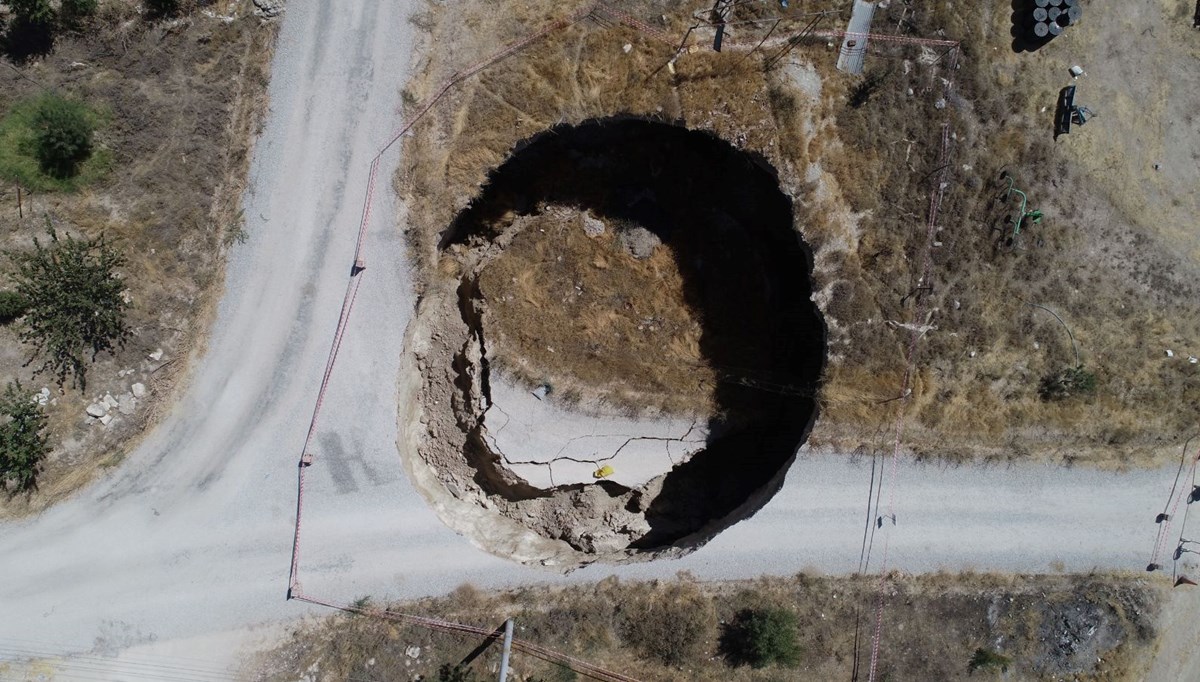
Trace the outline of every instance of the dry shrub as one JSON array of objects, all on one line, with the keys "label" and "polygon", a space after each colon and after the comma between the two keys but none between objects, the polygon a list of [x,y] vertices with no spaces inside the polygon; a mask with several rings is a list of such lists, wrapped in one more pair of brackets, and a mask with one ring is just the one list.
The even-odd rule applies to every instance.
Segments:
[{"label": "dry shrub", "polygon": [[716,613],[711,599],[692,583],[678,582],[669,585],[663,589],[639,596],[623,604],[620,616],[620,629],[622,641],[645,656],[669,666],[674,666],[699,657],[706,642],[711,640],[716,628]]}]

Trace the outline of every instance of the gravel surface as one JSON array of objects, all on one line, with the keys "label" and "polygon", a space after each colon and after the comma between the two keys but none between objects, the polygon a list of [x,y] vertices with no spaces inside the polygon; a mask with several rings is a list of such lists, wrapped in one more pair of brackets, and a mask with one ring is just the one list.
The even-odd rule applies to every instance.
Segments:
[{"label": "gravel surface", "polygon": [[[411,49],[409,15],[417,3],[360,0],[326,3],[290,2],[275,59],[271,112],[255,154],[245,212],[249,241],[234,248],[216,327],[183,398],[163,424],[107,478],[38,517],[0,526],[0,654],[118,651],[153,641],[182,640],[300,616],[315,609],[285,599],[296,497],[295,468],[344,291],[370,158],[393,126]],[[593,566],[565,577],[546,570],[522,567],[482,552],[444,526],[404,476],[396,449],[396,416],[410,396],[395,394],[401,340],[413,306],[390,181],[398,160],[394,149],[381,170],[368,247],[368,268],[329,396],[307,489],[301,579],[305,593],[345,602],[360,596],[403,597],[440,593],[468,580],[480,586],[596,579],[603,576],[668,577],[685,568],[706,579],[791,573],[811,566],[830,573],[853,572],[859,565],[872,471],[871,460],[801,454],[782,489],[765,508],[684,559],[620,567]],[[1119,474],[1047,466],[945,468],[905,462],[899,466],[898,525],[876,530],[876,563],[883,533],[892,533],[889,565],[909,572],[961,568],[1034,571],[1142,568],[1155,538],[1152,520],[1165,498],[1175,469]]]}]

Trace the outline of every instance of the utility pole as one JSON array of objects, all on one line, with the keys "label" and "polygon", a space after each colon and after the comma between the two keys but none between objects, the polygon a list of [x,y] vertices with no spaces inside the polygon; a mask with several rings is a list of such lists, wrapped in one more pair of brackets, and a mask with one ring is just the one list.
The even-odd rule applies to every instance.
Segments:
[{"label": "utility pole", "polygon": [[502,655],[499,671],[499,682],[507,682],[508,675],[509,661],[513,632],[513,621],[510,617],[505,623],[505,630],[503,642]]}]

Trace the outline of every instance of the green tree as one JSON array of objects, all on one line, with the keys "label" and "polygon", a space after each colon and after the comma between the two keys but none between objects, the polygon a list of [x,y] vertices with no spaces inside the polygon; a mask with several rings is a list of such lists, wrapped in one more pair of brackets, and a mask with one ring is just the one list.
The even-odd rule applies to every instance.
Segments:
[{"label": "green tree", "polygon": [[45,429],[47,418],[42,409],[22,388],[19,382],[10,382],[0,400],[0,487],[15,491],[27,491],[36,487],[36,477],[40,470],[42,461],[49,450]]},{"label": "green tree", "polygon": [[85,105],[49,93],[38,101],[33,120],[36,138],[36,155],[42,172],[60,179],[73,176],[77,173],[79,164],[91,155],[94,127]]},{"label": "green tree", "polygon": [[54,21],[55,14],[49,0],[9,0],[7,3],[18,22],[36,25],[48,25]]},{"label": "green tree", "polygon": [[801,652],[798,641],[798,622],[794,612],[781,608],[745,609],[738,613],[733,622],[729,625],[723,638],[722,647],[733,664],[748,664],[756,668],[761,668],[774,663],[788,667],[794,667],[799,664]]},{"label": "green tree", "polygon": [[20,321],[22,340],[32,344],[44,361],[39,371],[49,371],[56,375],[61,386],[70,375],[74,385],[84,388],[86,384],[87,352],[91,353],[92,362],[100,352],[110,352],[123,345],[130,333],[125,319],[128,305],[123,296],[124,285],[115,271],[126,263],[126,258],[102,237],[92,239],[60,238],[47,219],[50,243],[46,245],[35,239],[33,252],[8,252],[8,257],[17,265],[13,277],[17,291],[28,303],[27,311]]}]

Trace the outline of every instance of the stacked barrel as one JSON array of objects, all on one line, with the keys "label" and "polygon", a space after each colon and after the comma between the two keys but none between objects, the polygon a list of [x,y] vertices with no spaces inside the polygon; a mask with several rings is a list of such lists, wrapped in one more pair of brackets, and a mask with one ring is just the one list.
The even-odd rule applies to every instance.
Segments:
[{"label": "stacked barrel", "polygon": [[1078,23],[1082,13],[1082,7],[1079,0],[1035,0],[1033,9],[1034,33],[1038,38],[1048,38],[1060,35],[1066,27]]}]

